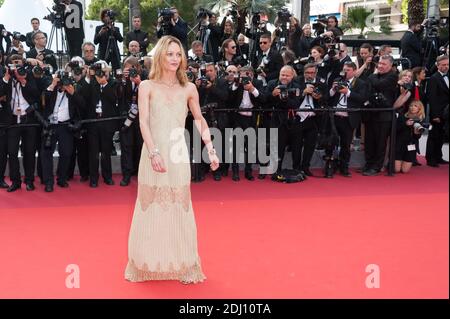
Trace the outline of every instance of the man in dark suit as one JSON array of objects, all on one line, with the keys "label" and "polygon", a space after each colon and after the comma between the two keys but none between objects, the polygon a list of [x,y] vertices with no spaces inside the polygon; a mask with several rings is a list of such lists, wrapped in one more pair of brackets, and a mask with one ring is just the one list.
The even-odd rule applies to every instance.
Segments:
[{"label": "man in dark suit", "polygon": [[8,188],[7,192],[13,192],[21,188],[21,179],[18,155],[19,147],[22,144],[23,159],[23,163],[25,174],[25,182],[27,191],[33,191],[35,188],[34,184],[36,141],[37,131],[36,127],[23,126],[23,124],[37,124],[34,112],[34,104],[38,101],[40,94],[33,76],[30,72],[23,72],[19,69],[24,65],[24,61],[20,55],[11,55],[8,60],[8,64],[14,64],[16,69],[14,71],[10,70],[4,74],[3,79],[0,83],[0,96],[5,96],[3,104],[6,109],[8,114],[4,114],[9,120],[9,124],[17,126],[7,130],[9,166],[12,185]]},{"label": "man in dark suit", "polygon": [[[340,82],[345,81],[345,86],[338,86],[338,82],[334,82],[330,91],[330,105],[339,108],[345,109],[358,108],[362,108],[367,100],[367,86],[364,81],[355,77],[355,73],[357,68],[356,64],[350,61],[345,63],[343,68],[344,76]],[[352,176],[348,169],[351,155],[350,151],[350,147],[353,137],[353,132],[360,124],[361,120],[361,116],[360,112],[343,112],[334,113],[335,126],[340,139],[340,146],[339,161],[340,165],[339,169],[341,174],[346,177]]]},{"label": "man in dark suit", "polygon": [[34,44],[35,42],[35,47],[25,54],[27,58],[37,59],[45,64],[51,65],[55,72],[58,68],[54,54],[52,50],[46,48],[47,42],[47,38],[43,32],[38,31],[34,34],[33,39]]},{"label": "man in dark suit", "polygon": [[[10,112],[7,106],[6,100],[7,96],[3,94],[0,98],[0,189],[6,189],[10,187],[4,180],[4,175],[6,170],[7,160],[7,137],[6,133],[7,131],[7,127],[10,123]],[[2,79],[6,71],[3,66],[0,66],[0,76]]]},{"label": "man in dark suit", "polygon": [[[112,145],[113,136],[117,128],[117,123],[113,121],[91,123],[88,128],[89,162],[90,186],[94,188],[98,187],[99,172],[98,174],[99,158],[99,153],[101,153],[101,164],[102,174],[105,184],[110,185],[115,185],[112,176],[112,165],[111,161]],[[99,119],[115,117],[119,115],[119,110],[117,106],[117,86],[115,82],[110,79],[110,70],[104,60],[96,63],[102,64],[102,70],[95,74],[94,78],[91,77],[91,101],[88,106],[88,118],[93,119]]]},{"label": "man in dark suit", "polygon": [[280,53],[276,50],[271,47],[272,43],[271,39],[271,35],[269,34],[261,34],[259,42],[260,48],[262,53],[260,57],[258,57],[258,69],[255,71],[258,75],[258,79],[263,80],[266,84],[273,80],[278,80],[279,75],[280,71],[284,64],[283,59]]},{"label": "man in dark suit", "polygon": [[208,63],[213,63],[213,57],[209,55],[204,54],[203,45],[201,41],[196,40],[192,43],[191,47],[193,55],[192,60],[200,64],[203,62]]},{"label": "man in dark suit", "polygon": [[140,47],[140,51],[142,55],[143,56],[147,55],[147,48],[150,42],[149,38],[148,33],[141,30],[141,24],[142,26],[141,17],[139,16],[133,16],[133,18],[132,18],[134,30],[127,33],[126,36],[126,46],[128,47],[131,41],[136,41],[139,43]]},{"label": "man in dark suit", "polygon": [[[253,68],[248,66],[240,68],[240,81],[231,85],[229,104],[232,108],[241,109],[250,109],[254,107],[259,108],[263,105],[264,99],[263,83],[261,81],[254,79],[254,73]],[[241,145],[234,145],[234,155],[236,159],[233,161],[232,168],[233,174],[232,179],[235,181],[239,181],[239,164],[237,160],[239,151],[244,151],[245,175],[246,179],[251,181],[255,180],[252,174],[252,162],[249,161],[249,153],[256,157],[256,145],[249,145],[248,136],[245,136],[243,148],[238,149],[237,146],[241,147]],[[244,131],[250,128],[256,128],[256,114],[251,112],[242,111],[238,113],[233,113],[233,129],[240,128]]]},{"label": "man in dark suit", "polygon": [[162,22],[163,24],[163,16],[158,19],[157,33],[157,37],[160,38],[166,35],[171,35],[179,39],[183,46],[186,52],[188,51],[188,25],[179,15],[177,8],[173,7],[171,9],[172,16],[168,24],[167,29],[163,27]]},{"label": "man in dark suit", "polygon": [[345,63],[350,62],[352,62],[351,58],[348,54],[348,49],[345,43],[339,43],[339,54],[338,56],[339,62],[333,64],[333,68],[329,78],[328,82],[331,88],[331,85],[336,78],[340,77],[341,73],[343,70]]},{"label": "man in dark suit", "polygon": [[[225,108],[229,97],[228,86],[226,79],[220,78],[217,77],[217,71],[214,64],[206,64],[206,70],[205,70],[207,81],[205,84],[199,78],[195,82],[199,92],[199,97],[200,105],[203,106],[213,103],[217,103],[217,108]],[[207,114],[206,120],[212,124],[211,126],[218,128],[222,133],[222,141],[214,141],[217,150],[224,150],[223,144],[225,139],[225,128],[230,127],[230,123],[229,114],[224,112],[219,112],[215,114],[216,119],[212,119]],[[214,180],[219,181],[221,180],[222,171],[228,170],[228,165],[222,163],[220,169],[213,172]],[[218,151],[218,156],[221,157],[220,151]],[[216,120],[213,124],[211,120]]]},{"label": "man in dark suit", "polygon": [[63,85],[62,80],[66,81],[55,75],[51,84],[45,92],[45,97],[46,103],[42,113],[44,121],[44,132],[52,132],[51,137],[44,135],[41,147],[41,156],[43,176],[43,180],[46,192],[53,192],[54,183],[53,166],[53,154],[58,143],[58,148],[59,156],[57,174],[57,185],[65,189],[69,186],[67,182],[68,172],[69,167],[74,145],[73,133],[67,123],[72,123],[80,118],[80,113],[79,109],[83,107],[84,102],[81,94],[75,94],[75,89],[73,84]]},{"label": "man in dark suit", "polygon": [[[0,24],[0,53],[5,54],[9,54],[10,49],[11,45],[11,39],[6,30],[3,24]],[[6,47],[4,50],[3,45],[3,40],[5,40],[6,46]]]},{"label": "man in dark suit", "polygon": [[[30,50],[34,48],[35,46],[33,39],[34,34],[38,32],[43,32],[39,29],[40,27],[40,20],[37,18],[32,18],[31,20],[31,24],[33,29],[34,30],[26,34],[26,44],[29,48]],[[47,37],[47,35],[48,34],[44,33],[45,37]],[[1,30],[1,26],[0,28]]]},{"label": "man in dark suit", "polygon": [[120,69],[120,62],[121,62],[119,49],[118,42],[123,42],[123,38],[120,32],[119,28],[114,26],[114,20],[110,17],[111,9],[104,9],[101,13],[101,21],[105,24],[96,28],[94,40],[94,44],[99,45],[98,54],[98,59],[103,60],[112,65],[113,71]]},{"label": "man in dark suit", "polygon": [[[392,119],[392,111],[382,111],[380,112],[370,112],[365,123],[366,132],[365,139],[365,153],[366,163],[363,169],[363,176],[369,176],[378,175],[383,167],[386,152],[387,142],[391,131]],[[393,58],[387,55],[380,58],[377,68],[373,74],[368,77],[367,84],[371,87],[370,106],[373,108],[393,108],[397,93],[397,87],[398,75],[392,70],[393,62]]]},{"label": "man in dark suit", "polygon": [[[421,44],[420,35],[423,30],[423,25],[412,21],[409,24],[409,28],[404,34],[401,40],[401,54],[402,58],[408,58],[411,63],[410,69],[421,65],[421,59],[422,61],[421,52]],[[404,64],[403,69],[409,68],[408,66]]]},{"label": "man in dark suit", "polygon": [[64,16],[64,28],[67,38],[68,52],[71,58],[75,56],[81,56],[82,52],[81,47],[84,41],[85,36],[83,18],[84,10],[82,5],[83,4],[76,0],[64,0],[66,6],[66,10]]},{"label": "man in dark suit", "polygon": [[448,162],[442,159],[442,148],[444,141],[444,131],[445,121],[444,110],[449,104],[449,79],[448,75],[449,67],[449,57],[445,55],[437,57],[436,65],[439,70],[431,76],[428,83],[427,92],[430,110],[429,111],[429,116],[432,128],[429,132],[427,143],[426,153],[427,165],[434,167],[438,167],[441,164],[448,164]]},{"label": "man in dark suit", "polygon": [[93,43],[89,42],[85,42],[82,46],[82,57],[84,61],[85,66],[87,67],[92,65],[99,61],[100,60],[96,57],[95,56],[95,46]]}]

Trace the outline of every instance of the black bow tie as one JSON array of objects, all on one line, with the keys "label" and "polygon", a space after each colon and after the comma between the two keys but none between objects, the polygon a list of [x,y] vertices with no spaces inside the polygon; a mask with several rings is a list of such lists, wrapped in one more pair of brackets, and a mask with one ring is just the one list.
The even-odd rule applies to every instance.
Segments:
[{"label": "black bow tie", "polygon": [[448,79],[448,73],[444,73],[446,74],[442,74],[443,79],[444,78],[447,77]]}]

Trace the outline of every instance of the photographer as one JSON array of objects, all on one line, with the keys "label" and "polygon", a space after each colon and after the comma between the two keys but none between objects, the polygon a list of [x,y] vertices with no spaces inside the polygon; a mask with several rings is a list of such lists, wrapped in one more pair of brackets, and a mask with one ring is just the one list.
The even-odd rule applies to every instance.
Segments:
[{"label": "photographer", "polygon": [[437,167],[441,164],[448,164],[448,162],[442,159],[442,149],[444,138],[444,129],[446,118],[445,120],[444,112],[446,108],[448,113],[449,97],[449,79],[448,75],[449,67],[449,57],[444,55],[437,57],[436,63],[438,71],[431,76],[428,83],[427,92],[429,104],[429,117],[432,128],[429,132],[427,143],[426,152],[427,165],[433,167]]},{"label": "photographer", "polygon": [[[247,66],[240,69],[240,75],[232,85],[230,95],[230,103],[231,107],[239,109],[250,109],[254,107],[261,107],[264,101],[263,90],[263,85],[261,81],[254,79],[254,73],[252,68]],[[233,176],[231,177],[235,181],[239,181],[239,165],[237,161],[239,151],[244,151],[245,174],[245,178],[250,181],[254,180],[252,173],[252,165],[248,159],[249,153],[255,153],[256,149],[256,145],[249,145],[247,136],[245,136],[244,149],[237,150],[237,145],[233,143],[234,147],[234,151],[233,151],[235,159],[232,165]],[[234,129],[240,128],[244,131],[249,128],[255,128],[256,124],[256,113],[243,111],[234,114]]]},{"label": "photographer", "polygon": [[[370,176],[378,175],[383,167],[383,163],[385,158],[387,142],[390,134],[392,122],[392,112],[388,111],[382,111],[380,112],[370,112],[365,123],[365,153],[366,163],[363,169],[363,176]],[[378,63],[377,68],[373,74],[369,76],[367,83],[371,86],[370,107],[375,108],[393,108],[397,92],[397,83],[398,79],[396,73],[392,72],[393,60],[392,56],[383,56]]]},{"label": "photographer", "polygon": [[[82,56],[81,47],[85,38],[83,17],[84,11],[82,3],[78,1],[74,0],[59,0],[60,4],[65,6],[64,15],[63,14],[64,24],[64,28],[66,35],[68,47],[68,52],[70,57],[78,56]],[[55,0],[56,4],[57,0]]]},{"label": "photographer", "polygon": [[107,63],[111,64],[114,71],[120,69],[120,62],[121,62],[119,49],[118,42],[123,42],[123,38],[118,27],[115,27],[114,23],[116,15],[116,13],[109,9],[103,9],[100,16],[103,26],[97,26],[95,31],[94,44],[99,45],[98,54],[98,59],[103,60]]},{"label": "photographer", "polygon": [[131,41],[128,45],[128,53],[127,57],[133,56],[132,57],[140,58],[141,56],[141,52],[139,42],[135,41]]},{"label": "photographer", "polygon": [[123,78],[119,87],[119,96],[121,108],[121,114],[127,116],[121,127],[120,132],[121,158],[121,166],[123,178],[119,186],[128,186],[132,175],[138,172],[139,163],[143,142],[142,136],[140,132],[138,102],[139,87],[142,77],[142,70],[138,59],[134,57],[129,57],[124,61],[123,70]]},{"label": "photographer", "polygon": [[[0,98],[0,189],[6,189],[10,187],[5,181],[4,177],[6,169],[7,163],[8,150],[7,148],[8,142],[6,132],[7,134],[7,127],[10,123],[10,111],[7,107],[6,99],[6,95],[1,95]],[[0,77],[2,78],[7,71],[3,64],[0,64]],[[3,55],[0,51],[0,55],[3,59]]]},{"label": "photographer", "polygon": [[236,42],[232,39],[228,39],[223,42],[223,44],[221,50],[222,54],[222,58],[219,64],[226,67],[229,65],[241,65],[242,61],[241,57],[237,55],[237,47]]},{"label": "photographer", "polygon": [[[68,170],[67,177],[68,181],[72,180],[74,176],[75,165],[77,164],[78,166],[80,177],[80,181],[84,182],[89,180],[89,163],[87,129],[83,126],[79,126],[79,122],[75,122],[73,125],[78,127],[72,129],[74,137],[73,136],[74,144],[73,151]],[[87,68],[82,57],[73,57],[66,67],[66,71],[70,71],[72,73],[74,80],[75,94],[80,96],[83,102],[81,106],[77,108],[78,114],[78,120],[83,120],[87,119],[88,103],[90,103],[90,86],[86,77],[87,73]]]},{"label": "photographer", "polygon": [[179,39],[182,44],[185,51],[187,52],[188,40],[188,25],[179,15],[178,8],[173,7],[169,9],[166,8],[160,11],[158,18],[157,33],[157,37],[160,38],[166,35],[171,35]]},{"label": "photographer", "polygon": [[250,47],[248,43],[246,43],[246,39],[245,35],[241,34],[238,37],[238,44],[239,50],[241,53],[241,55],[248,58],[250,53]]},{"label": "photographer", "polygon": [[374,73],[377,64],[373,60],[373,53],[374,49],[369,43],[365,43],[360,46],[359,53],[357,56],[356,63],[358,69],[356,72],[355,76],[365,81],[367,80],[370,75]]},{"label": "photographer", "polygon": [[403,70],[399,75],[399,79],[397,83],[397,87],[398,91],[397,95],[398,97],[394,104],[394,107],[398,112],[403,114],[408,111],[408,106],[410,105],[411,101],[415,99],[415,86],[412,80],[413,75],[411,70]]},{"label": "photographer", "polygon": [[332,72],[331,73],[329,77],[329,83],[332,84],[336,78],[338,78],[343,70],[344,66],[347,62],[352,62],[351,58],[348,54],[348,50],[347,45],[343,43],[339,43],[339,53],[337,57],[336,63],[333,64]]},{"label": "photographer", "polygon": [[7,191],[13,192],[21,188],[21,179],[18,155],[19,147],[22,144],[23,163],[25,174],[25,182],[27,191],[31,191],[35,190],[34,181],[37,127],[23,126],[23,124],[38,124],[34,114],[35,110],[34,105],[38,101],[40,94],[33,76],[28,72],[24,66],[24,61],[20,55],[13,55],[8,58],[8,69],[0,83],[0,97],[5,96],[3,104],[8,111],[9,124],[14,126],[7,129],[8,151],[10,176],[12,184]]},{"label": "photographer", "polygon": [[[225,17],[223,18],[221,26],[221,43],[228,39],[232,39],[237,42],[239,34],[243,33],[245,24],[245,17],[241,17],[239,14],[239,10],[235,7],[228,11]],[[229,16],[232,16],[232,20],[230,20]],[[237,22],[237,28],[234,27]],[[241,55],[240,51],[238,51],[238,54]]]},{"label": "photographer", "polygon": [[[32,18],[31,20],[31,24],[33,29],[34,30],[26,34],[26,44],[29,48],[30,50],[34,48],[35,46],[34,42],[33,41],[33,36],[38,32],[42,32],[40,29],[40,20],[37,18]],[[48,34],[44,33],[45,37],[47,37],[47,35]],[[0,29],[1,31],[1,26]]]},{"label": "photographer", "polygon": [[297,52],[297,57],[300,58],[308,57],[310,52],[311,47],[314,40],[312,36],[312,29],[310,24],[305,24],[302,28],[302,32],[298,46]]},{"label": "photographer", "polygon": [[[217,103],[217,108],[226,108],[229,96],[227,80],[222,78],[217,78],[217,72],[214,64],[206,64],[205,74],[201,74],[200,78],[195,81],[195,83],[199,92],[199,97],[200,105],[204,106],[211,103]],[[217,123],[212,123],[210,127],[215,127],[221,130],[223,139],[220,141],[214,141],[215,147],[218,150],[223,150],[225,147],[219,147],[218,143],[225,145],[224,141],[225,137],[225,128],[230,127],[229,113],[221,112],[214,114],[217,118],[212,118],[210,113],[206,118],[209,123],[217,121]],[[222,172],[229,170],[226,164],[221,164],[221,167],[217,170],[213,172],[215,182],[216,181],[220,181]],[[219,157],[222,154],[218,154]]]},{"label": "photographer", "polygon": [[400,114],[397,120],[396,142],[395,155],[395,173],[407,173],[411,168],[416,158],[416,149],[419,140],[425,129],[421,122],[425,119],[425,112],[423,104],[417,100],[412,100],[408,107],[408,111],[404,114]]},{"label": "photographer", "polygon": [[208,55],[204,54],[203,45],[200,41],[197,40],[193,42],[191,46],[193,55],[192,60],[196,62],[196,63],[200,63],[204,62],[209,63],[215,62],[213,60],[213,57]]},{"label": "photographer", "polygon": [[[413,68],[421,65],[422,60],[421,43],[420,37],[424,29],[424,26],[427,20],[425,19],[422,24],[412,21],[410,21],[408,25],[409,29],[404,34],[401,40],[401,58],[408,58],[411,63],[410,68]],[[404,69],[408,68],[408,66],[404,65],[403,66]]]},{"label": "photographer", "polygon": [[140,16],[133,16],[132,21],[134,30],[127,33],[126,38],[126,46],[129,47],[129,46],[132,41],[136,41],[139,43],[141,55],[146,57],[147,53],[147,49],[150,42],[149,36],[148,33],[141,30],[142,23],[141,18]]},{"label": "photographer", "polygon": [[85,42],[82,46],[82,50],[83,54],[82,56],[84,61],[85,69],[99,61],[99,59],[95,57],[95,46],[93,43],[89,42]]},{"label": "photographer", "polygon": [[53,166],[53,154],[58,143],[58,150],[59,156],[57,174],[57,185],[62,188],[68,188],[67,177],[69,170],[70,160],[72,156],[73,148],[73,133],[69,124],[79,120],[79,109],[83,107],[84,101],[80,94],[75,94],[74,80],[69,74],[64,71],[59,71],[53,78],[52,84],[48,87],[45,93],[45,107],[42,114],[44,119],[43,128],[43,136],[41,148],[41,156],[43,175],[43,181],[45,185],[45,192],[53,192],[54,183]]},{"label": "photographer", "polygon": [[57,66],[56,59],[52,50],[46,48],[47,42],[47,38],[43,32],[36,32],[33,37],[33,41],[35,45],[35,47],[29,51],[26,55],[27,58],[35,59],[41,62],[45,65],[51,65],[52,69],[57,71]]},{"label": "photographer", "polygon": [[22,42],[26,42],[26,37],[18,32],[14,32],[11,34],[12,33],[7,33],[11,38],[11,44],[8,48],[8,56],[15,55],[20,55],[24,58],[26,57],[25,50]]},{"label": "photographer", "polygon": [[301,104],[300,99],[300,87],[294,80],[297,74],[291,66],[284,66],[280,72],[279,78],[271,81],[267,85],[263,99],[274,109],[280,109],[285,110],[274,112],[272,118],[271,127],[278,129],[278,160],[276,173],[271,176],[273,181],[282,168],[282,164],[285,153],[285,149],[288,143],[292,151],[293,163],[293,169],[301,169],[301,153],[298,129],[294,122],[294,111]]},{"label": "photographer", "polygon": [[[106,120],[92,123],[88,125],[89,164],[90,183],[90,187],[95,188],[98,186],[99,172],[98,173],[99,159],[99,153],[101,153],[101,166],[102,174],[105,184],[110,185],[115,185],[112,176],[111,154],[113,145],[112,142],[113,136],[117,128],[117,121]],[[91,67],[90,71],[95,78],[90,80],[91,100],[88,106],[88,119],[105,119],[118,116],[119,112],[117,105],[118,98],[117,85],[110,77],[111,70],[108,66],[105,61],[99,61]]]},{"label": "photographer", "polygon": [[271,48],[272,42],[270,34],[262,34],[260,37],[259,44],[262,54],[258,58],[258,67],[255,72],[258,76],[258,80],[262,80],[265,85],[270,81],[278,79],[280,71],[283,66],[283,59],[280,53],[273,48]]},{"label": "photographer", "polygon": [[[7,32],[3,24],[0,24],[0,53],[4,54],[9,52],[9,50],[11,46],[11,40],[8,30]],[[6,45],[6,49],[3,48],[3,40],[5,40]]]},{"label": "photographer", "polygon": [[[337,81],[333,82],[332,87],[329,92],[330,98],[330,105],[336,108],[343,109],[362,108],[367,100],[367,86],[364,81],[355,77],[355,73],[357,68],[353,62],[348,61],[344,63],[343,70],[344,76]],[[340,143],[339,164],[339,169],[341,174],[346,177],[350,177],[349,164],[351,155],[350,148],[353,137],[353,132],[360,124],[362,115],[358,112],[347,112],[343,111],[334,113],[334,119],[337,132],[339,136]],[[333,155],[329,153],[326,155],[330,156]]]}]

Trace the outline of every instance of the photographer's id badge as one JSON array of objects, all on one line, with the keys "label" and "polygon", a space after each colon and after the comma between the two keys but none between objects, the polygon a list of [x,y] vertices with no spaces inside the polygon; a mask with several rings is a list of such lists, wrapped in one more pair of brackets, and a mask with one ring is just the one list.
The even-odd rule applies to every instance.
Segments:
[{"label": "photographer's id badge", "polygon": [[57,124],[58,122],[58,116],[55,114],[53,114],[50,118],[51,125],[52,124]]},{"label": "photographer's id badge", "polygon": [[414,144],[409,144],[407,147],[408,151],[416,151],[416,145]]}]

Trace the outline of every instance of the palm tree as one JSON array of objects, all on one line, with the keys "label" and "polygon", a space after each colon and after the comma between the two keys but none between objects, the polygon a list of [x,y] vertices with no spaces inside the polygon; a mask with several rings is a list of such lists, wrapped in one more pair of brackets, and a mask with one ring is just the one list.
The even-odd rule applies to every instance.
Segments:
[{"label": "palm tree", "polygon": [[409,21],[407,22],[412,22],[420,24],[424,19],[424,1],[422,0],[409,0],[408,3],[408,15]]},{"label": "palm tree", "polygon": [[367,10],[366,8],[357,6],[359,7],[349,8],[349,9],[342,25],[343,30],[360,29],[360,33],[358,37],[363,39],[365,35],[364,31],[368,26],[367,21],[369,17],[374,12],[371,10]]}]

